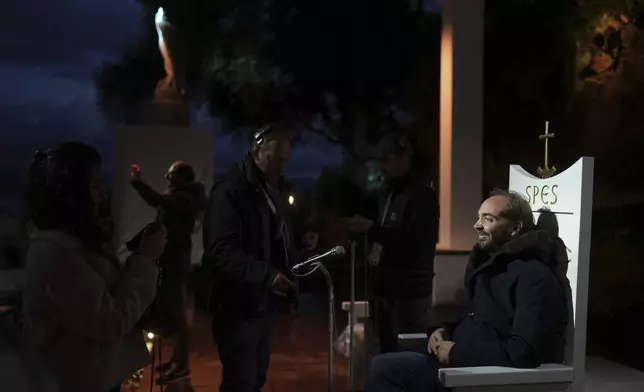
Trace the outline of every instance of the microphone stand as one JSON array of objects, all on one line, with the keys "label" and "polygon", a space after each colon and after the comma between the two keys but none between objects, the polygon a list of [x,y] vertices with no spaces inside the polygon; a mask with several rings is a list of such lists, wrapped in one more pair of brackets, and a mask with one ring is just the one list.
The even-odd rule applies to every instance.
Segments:
[{"label": "microphone stand", "polygon": [[[310,274],[318,269],[324,274],[328,289],[328,340],[328,391],[333,392],[333,379],[334,377],[333,358],[335,331],[335,319],[334,288],[332,278],[327,268],[323,265],[322,260],[327,257],[332,257],[343,256],[345,253],[344,247],[338,246],[321,255],[317,255],[310,258],[306,261],[295,266],[291,270],[294,275],[302,277]],[[297,270],[303,266],[308,266],[312,268],[309,272],[302,274],[298,274]],[[352,244],[352,253],[354,248]]]},{"label": "microphone stand", "polygon": [[329,308],[328,313],[328,385],[328,392],[333,392],[333,380],[334,376],[333,365],[333,350],[335,326],[335,320],[334,316],[335,312],[334,307],[334,289],[331,275],[327,269],[322,263],[318,263],[318,267],[325,277],[328,288],[328,304]]},{"label": "microphone stand", "polygon": [[349,322],[349,391],[352,392],[354,391],[354,339],[355,314],[355,264],[356,246],[356,242],[354,239],[350,244],[350,302],[349,315],[350,313]]}]

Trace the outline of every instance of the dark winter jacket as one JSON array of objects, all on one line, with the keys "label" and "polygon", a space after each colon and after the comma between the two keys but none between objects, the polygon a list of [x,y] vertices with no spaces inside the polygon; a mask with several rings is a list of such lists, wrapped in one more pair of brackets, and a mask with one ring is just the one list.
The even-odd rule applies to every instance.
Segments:
[{"label": "dark winter jacket", "polygon": [[211,310],[242,317],[261,317],[267,313],[269,305],[276,302],[274,296],[268,290],[278,271],[289,277],[289,268],[295,261],[288,221],[284,209],[283,196],[276,192],[270,196],[276,212],[270,208],[262,174],[249,157],[233,167],[226,176],[215,182],[209,198],[203,232],[204,255],[202,264],[210,274],[212,285],[210,304]]},{"label": "dark winter jacket", "polygon": [[205,208],[206,196],[203,184],[195,182],[173,189],[165,193],[158,192],[143,181],[134,181],[133,186],[148,205],[158,209],[158,219],[167,229],[167,241],[163,255],[160,260],[160,265],[165,272],[187,271],[190,266],[190,259],[192,247],[192,236],[198,214]]},{"label": "dark winter jacket", "polygon": [[565,247],[559,238],[552,239],[546,231],[533,231],[519,236],[507,243],[496,253],[488,254],[475,246],[465,273],[465,282],[469,297],[468,314],[459,322],[451,337],[455,344],[450,353],[450,366],[504,366],[522,368],[533,368],[545,363],[562,363],[564,359],[568,310],[566,295],[566,280],[556,275],[555,270],[568,261]]},{"label": "dark winter jacket", "polygon": [[[396,184],[391,184],[383,195],[380,204],[378,219],[368,233],[368,240],[382,245],[382,251],[375,277],[375,295],[387,298],[426,298],[431,295],[438,226],[438,202],[435,190],[427,185],[409,177]],[[392,199],[383,223],[382,218],[389,193]]]}]

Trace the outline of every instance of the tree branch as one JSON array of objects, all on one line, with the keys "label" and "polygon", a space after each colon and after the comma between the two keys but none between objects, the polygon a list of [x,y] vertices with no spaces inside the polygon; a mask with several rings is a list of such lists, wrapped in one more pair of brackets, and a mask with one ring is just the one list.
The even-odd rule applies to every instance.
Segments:
[{"label": "tree branch", "polygon": [[327,128],[321,129],[313,126],[310,122],[306,122],[305,125],[308,130],[313,133],[317,135],[321,136],[327,141],[332,144],[340,145],[345,151],[349,155],[357,162],[361,162],[363,161],[355,151],[349,146],[330,133]]}]

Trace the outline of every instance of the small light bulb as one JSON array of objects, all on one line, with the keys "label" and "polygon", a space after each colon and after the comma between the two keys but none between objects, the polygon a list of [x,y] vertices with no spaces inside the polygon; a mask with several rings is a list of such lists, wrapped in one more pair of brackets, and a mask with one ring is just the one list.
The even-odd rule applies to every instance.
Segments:
[{"label": "small light bulb", "polygon": [[152,333],[148,333],[147,336],[149,339],[154,339],[154,334]]},{"label": "small light bulb", "polygon": [[288,203],[291,205],[293,205],[295,201],[295,199],[291,194],[288,198]]}]

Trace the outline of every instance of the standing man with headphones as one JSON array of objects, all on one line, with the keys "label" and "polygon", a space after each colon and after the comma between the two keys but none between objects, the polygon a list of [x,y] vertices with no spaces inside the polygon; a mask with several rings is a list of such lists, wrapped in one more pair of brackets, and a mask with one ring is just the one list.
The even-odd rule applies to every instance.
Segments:
[{"label": "standing man with headphones", "polygon": [[263,127],[254,133],[250,152],[213,186],[208,205],[203,231],[204,256],[203,264],[210,272],[212,287],[209,304],[213,317],[213,335],[223,368],[220,392],[259,392],[265,382],[270,359],[270,340],[280,302],[293,297],[296,287],[288,275],[294,260],[291,234],[284,206],[284,198],[280,191],[280,182],[285,165],[291,155],[291,143],[289,135],[285,130],[273,125]]},{"label": "standing man with headphones", "polygon": [[385,181],[377,221],[373,221],[358,215],[345,219],[349,232],[356,234],[366,234],[369,241],[373,243],[368,259],[371,265],[375,267],[375,277],[373,296],[370,306],[376,334],[379,340],[381,353],[399,351],[397,336],[402,333],[425,333],[429,323],[428,313],[431,307],[431,299],[434,261],[438,232],[438,197],[427,179],[422,179],[412,164],[413,149],[405,136],[389,132],[378,143],[379,164]]}]

